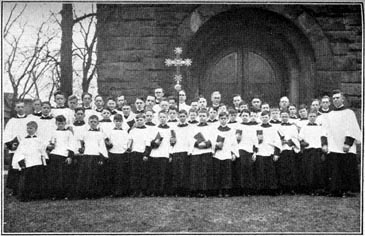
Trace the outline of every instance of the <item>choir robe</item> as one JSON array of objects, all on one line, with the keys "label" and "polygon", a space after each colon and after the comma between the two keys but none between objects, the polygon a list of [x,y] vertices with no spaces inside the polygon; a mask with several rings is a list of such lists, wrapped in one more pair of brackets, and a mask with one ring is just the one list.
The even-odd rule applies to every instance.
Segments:
[{"label": "choir robe", "polygon": [[66,107],[54,107],[56,108],[52,108],[51,113],[52,116],[56,118],[59,115],[63,115],[66,119],[66,123],[67,125],[71,125],[74,121],[74,111]]},{"label": "choir robe", "polygon": [[192,145],[191,150],[192,155],[190,161],[190,190],[195,191],[206,191],[214,189],[213,182],[213,167],[212,152],[213,152],[211,139],[214,135],[214,131],[211,126],[206,123],[200,123],[192,129],[192,138],[199,133],[201,133],[205,139],[206,148],[200,149],[197,142],[195,138],[193,138],[194,145]]},{"label": "choir robe", "polygon": [[[103,119],[99,121],[99,124],[100,130],[106,134],[108,134],[114,129],[115,125],[110,119]],[[124,125],[122,125],[122,127],[123,128],[125,128]],[[127,128],[126,130],[128,130]]]},{"label": "choir robe", "polygon": [[297,117],[289,117],[289,123],[291,123],[297,126],[299,121],[301,120]]},{"label": "choir robe", "polygon": [[242,131],[241,141],[238,144],[239,153],[239,157],[235,162],[239,163],[234,170],[233,184],[235,188],[241,189],[245,191],[250,191],[255,188],[254,167],[254,162],[252,158],[253,152],[254,152],[253,148],[256,142],[256,129],[251,126],[247,123],[241,123],[238,129]]},{"label": "choir robe", "polygon": [[209,119],[208,118],[207,123],[211,128],[212,129],[214,130],[215,129],[219,126],[219,122],[218,119],[214,119],[214,120]]},{"label": "choir robe", "polygon": [[[3,135],[3,142],[6,143],[11,141],[16,138],[19,140],[27,135],[27,128],[26,124],[29,122],[29,118],[25,115],[21,116],[16,115],[16,116],[10,119],[5,126],[5,127]],[[16,194],[18,190],[19,176],[19,171],[12,166],[12,162],[13,156],[15,151],[10,150],[9,153],[9,167],[6,187],[12,189],[14,194]]]},{"label": "choir robe", "polygon": [[[330,184],[329,188],[331,193],[345,192],[350,190],[355,191],[359,191],[359,171],[358,173],[356,154],[357,152],[356,147],[356,143],[360,143],[361,139],[361,131],[354,112],[353,111],[342,106],[333,110],[327,114],[326,119],[323,123],[328,135],[328,147],[329,155],[328,155],[330,170]],[[344,153],[343,148],[344,144],[348,144],[350,147],[349,153]]]},{"label": "choir robe", "polygon": [[42,116],[40,117],[39,117],[37,122],[38,126],[37,132],[38,136],[42,139],[46,146],[47,144],[48,146],[50,139],[51,141],[51,136],[56,129],[57,128],[55,118],[51,116],[45,117],[46,116]]},{"label": "choir robe", "polygon": [[54,149],[50,153],[49,157],[49,161],[46,172],[47,184],[47,195],[52,198],[58,198],[71,197],[75,189],[73,184],[76,180],[72,174],[72,163],[68,164],[65,162],[68,157],[72,158],[75,151],[75,141],[73,133],[69,129],[61,130],[56,129],[51,134],[50,140],[54,145]]},{"label": "choir robe", "polygon": [[84,120],[88,121],[90,116],[94,115],[98,115],[98,113],[90,107],[84,107],[85,112],[85,116]]},{"label": "choir robe", "polygon": [[316,123],[309,123],[302,128],[299,134],[299,139],[302,143],[305,142],[306,144],[303,151],[302,162],[302,169],[301,173],[303,176],[302,186],[308,191],[318,190],[323,188],[326,181],[327,166],[323,165],[324,164],[320,157],[325,154],[323,154],[321,149],[323,145],[327,144],[327,136],[324,128],[320,126]]},{"label": "choir robe", "polygon": [[187,112],[189,112],[189,111],[191,108],[191,106],[190,106],[185,103],[180,103],[179,106],[179,111],[184,110]]},{"label": "choir robe", "polygon": [[276,172],[274,163],[273,159],[273,155],[280,155],[281,143],[279,135],[276,129],[269,124],[263,124],[255,128],[256,135],[258,131],[263,132],[263,139],[262,143],[259,143],[257,138],[255,143],[256,159],[254,166],[255,172],[255,177],[257,190],[275,190],[278,186]]},{"label": "choir robe", "polygon": [[173,129],[176,135],[176,143],[172,146],[171,150],[172,158],[172,187],[174,191],[180,193],[189,189],[189,183],[190,161],[190,153],[192,145],[194,145],[193,140],[191,133],[192,127],[186,123],[184,124],[180,123]]},{"label": "choir robe", "polygon": [[199,121],[195,120],[193,121],[189,120],[188,123],[190,126],[195,126],[199,124]]},{"label": "choir robe", "polygon": [[96,116],[97,115],[100,121],[101,120],[103,119],[102,114],[103,108],[99,109],[95,108],[94,112]]},{"label": "choir robe", "polygon": [[[300,152],[300,146],[298,138],[298,132],[297,128],[294,124],[288,123],[282,123],[278,130],[278,133],[280,137],[282,142],[282,146],[279,160],[275,163],[276,165],[276,171],[280,188],[285,191],[289,191],[294,190],[298,183],[297,181],[299,176],[297,166],[297,157],[296,153]],[[287,142],[291,142],[290,146]]]},{"label": "choir robe", "polygon": [[88,125],[83,121],[74,121],[72,128],[74,136],[75,144],[75,154],[80,154],[79,152],[79,148],[81,148],[81,143],[82,137],[87,130],[89,129],[89,125]]},{"label": "choir robe", "polygon": [[300,132],[300,129],[304,126],[308,124],[308,119],[306,118],[300,118],[297,122],[296,124],[298,129],[298,132]]},{"label": "choir robe", "polygon": [[269,122],[271,126],[272,126],[276,129],[278,130],[281,126],[281,121],[279,120],[270,120]]},{"label": "choir robe", "polygon": [[[166,124],[165,125],[159,124],[156,128],[152,130],[152,139],[151,146],[152,150],[151,150],[149,163],[150,171],[150,182],[148,191],[153,194],[161,195],[166,193],[165,187],[170,187],[166,182],[166,170],[168,166],[171,147],[170,142],[171,134],[171,130],[170,126]],[[162,140],[158,147],[155,142],[155,138],[159,132]]]},{"label": "choir robe", "polygon": [[131,149],[130,160],[131,164],[130,188],[132,192],[138,193],[147,191],[147,187],[149,176],[149,164],[150,160],[146,161],[143,161],[143,157],[148,157],[151,149],[150,147],[152,138],[152,133],[154,126],[144,126],[140,127],[136,127],[131,130],[129,134],[132,144]]},{"label": "choir robe", "polygon": [[172,120],[168,120],[167,124],[172,128],[170,129],[175,129],[178,124],[178,120],[176,119]]},{"label": "choir robe", "polygon": [[100,131],[100,129],[93,130],[90,128],[82,134],[80,138],[84,145],[85,149],[83,155],[79,159],[79,168],[77,184],[77,191],[78,197],[84,198],[93,197],[99,197],[102,195],[103,185],[103,174],[104,170],[103,166],[104,158],[107,158],[108,156],[107,150],[105,144],[105,140],[106,136],[104,132]]},{"label": "choir robe", "polygon": [[[223,189],[227,190],[232,188],[232,153],[237,157],[239,156],[238,147],[236,136],[236,130],[232,129],[227,126],[223,127],[224,126],[220,126],[215,130],[212,141],[212,145],[215,150],[213,156],[213,171],[214,185],[214,189],[219,190],[223,190]],[[216,147],[217,141],[219,137],[224,138],[222,150]]]},{"label": "choir robe", "polygon": [[240,123],[236,120],[237,121],[229,121],[227,125],[229,127],[233,130],[235,131],[239,128],[237,127],[240,127]]},{"label": "choir robe", "polygon": [[115,196],[121,196],[125,195],[129,193],[130,179],[130,158],[127,152],[128,144],[130,137],[126,129],[118,129],[114,127],[114,128],[108,131],[106,135],[112,145],[112,146],[109,150],[109,158],[105,164],[105,180],[104,191],[107,195],[112,194]]},{"label": "choir robe", "polygon": [[[15,169],[20,170],[19,187],[19,200],[24,201],[42,198],[44,196],[45,184],[44,167],[46,164],[47,155],[46,154],[46,150],[41,139],[35,135],[30,136],[28,134],[25,138],[21,138],[19,144],[18,148],[16,152],[12,161],[12,164]],[[21,166],[25,167],[25,169],[21,170]]]}]

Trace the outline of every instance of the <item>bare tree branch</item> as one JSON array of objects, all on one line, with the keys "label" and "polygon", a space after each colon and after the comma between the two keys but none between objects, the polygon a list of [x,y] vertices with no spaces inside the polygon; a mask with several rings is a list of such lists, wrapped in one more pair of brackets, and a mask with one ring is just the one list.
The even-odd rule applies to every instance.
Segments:
[{"label": "bare tree branch", "polygon": [[23,9],[12,19],[11,19],[14,12],[17,6],[17,4],[15,4],[11,10],[10,14],[5,24],[4,28],[4,32],[3,37],[5,38],[8,34],[9,33],[9,29],[11,29],[13,25],[19,18],[23,13],[27,6],[28,5],[24,5]]},{"label": "bare tree branch", "polygon": [[88,13],[90,14],[85,14],[85,15],[74,19],[73,23],[74,21],[74,25],[75,24],[81,21],[86,18],[93,16],[95,16],[98,14],[96,13]]}]

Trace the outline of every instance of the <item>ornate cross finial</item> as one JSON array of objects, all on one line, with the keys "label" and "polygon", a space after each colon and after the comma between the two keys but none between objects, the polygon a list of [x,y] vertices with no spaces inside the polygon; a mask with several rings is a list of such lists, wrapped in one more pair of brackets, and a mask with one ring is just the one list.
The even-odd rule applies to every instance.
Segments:
[{"label": "ornate cross finial", "polygon": [[181,66],[189,66],[192,64],[192,60],[190,59],[182,59],[181,56],[182,52],[182,48],[180,47],[176,47],[174,51],[176,55],[175,59],[166,59],[165,61],[165,65],[169,67],[171,66],[175,66],[176,68],[176,74],[174,75],[174,79],[176,82],[178,86],[182,80],[182,76],[180,70]]}]

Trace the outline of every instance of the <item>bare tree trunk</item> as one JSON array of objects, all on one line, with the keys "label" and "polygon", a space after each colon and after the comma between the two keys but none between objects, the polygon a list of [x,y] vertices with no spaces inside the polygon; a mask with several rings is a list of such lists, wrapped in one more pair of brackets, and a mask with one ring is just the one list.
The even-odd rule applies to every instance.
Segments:
[{"label": "bare tree trunk", "polygon": [[62,33],[60,54],[61,58],[60,64],[61,72],[61,79],[60,83],[61,85],[60,90],[67,96],[72,95],[72,83],[73,79],[72,76],[73,72],[72,63],[72,41],[73,19],[73,9],[72,4],[63,4],[61,12],[62,17],[61,24]]}]

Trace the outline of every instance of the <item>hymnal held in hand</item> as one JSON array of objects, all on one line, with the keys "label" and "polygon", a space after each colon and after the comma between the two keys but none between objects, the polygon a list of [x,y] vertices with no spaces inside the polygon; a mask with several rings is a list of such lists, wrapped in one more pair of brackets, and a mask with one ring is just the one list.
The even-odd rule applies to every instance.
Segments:
[{"label": "hymnal held in hand", "polygon": [[200,131],[199,133],[197,133],[194,137],[198,143],[205,142],[206,141],[204,137]]},{"label": "hymnal held in hand", "polygon": [[258,140],[258,142],[260,145],[263,141],[263,130],[257,130],[256,132]]},{"label": "hymnal held in hand", "polygon": [[14,139],[10,141],[5,143],[6,147],[10,150],[13,151],[17,149],[15,148],[14,150],[14,146],[18,147],[17,146],[19,145],[19,141],[17,137],[14,138]]},{"label": "hymnal held in hand", "polygon": [[218,134],[216,141],[218,143],[222,143],[223,144],[225,140],[225,138],[219,135]]},{"label": "hymnal held in hand", "polygon": [[162,141],[163,139],[163,138],[159,132],[158,132],[154,140],[157,141],[157,140]]}]

